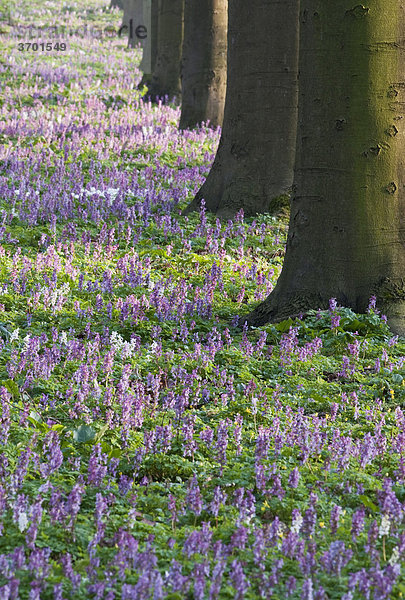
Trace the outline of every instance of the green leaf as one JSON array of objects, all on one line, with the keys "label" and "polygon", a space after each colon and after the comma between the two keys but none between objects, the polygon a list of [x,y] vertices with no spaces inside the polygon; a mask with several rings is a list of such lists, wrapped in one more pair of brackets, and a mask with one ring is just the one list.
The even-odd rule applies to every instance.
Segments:
[{"label": "green leaf", "polygon": [[378,508],[367,496],[363,495],[362,495],[358,497],[364,505],[366,507],[370,509],[375,512],[379,509]]},{"label": "green leaf", "polygon": [[11,379],[9,379],[3,382],[3,386],[10,392],[13,397],[13,399],[19,399],[20,395],[19,389],[17,384]]},{"label": "green leaf", "polygon": [[32,410],[29,415],[30,419],[35,423],[42,423],[42,418],[40,414],[34,410]]},{"label": "green leaf", "polygon": [[100,440],[108,429],[109,429],[109,425],[107,424],[106,424],[101,428],[100,432],[99,430],[95,436],[95,442],[99,442]]},{"label": "green leaf", "polygon": [[96,433],[94,429],[90,426],[86,425],[80,425],[77,429],[73,431],[73,438],[75,442],[81,443],[85,443],[91,441],[95,439]]},{"label": "green leaf", "polygon": [[288,319],[275,324],[275,327],[279,332],[284,333],[288,331],[294,322],[291,318],[288,318]]}]

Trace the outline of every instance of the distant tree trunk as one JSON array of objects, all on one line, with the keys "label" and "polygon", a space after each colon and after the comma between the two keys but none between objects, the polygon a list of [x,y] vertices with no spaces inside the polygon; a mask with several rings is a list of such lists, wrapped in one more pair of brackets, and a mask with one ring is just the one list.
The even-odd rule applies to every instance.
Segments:
[{"label": "distant tree trunk", "polygon": [[181,96],[180,67],[182,51],[183,35],[184,0],[159,0],[158,19],[157,53],[155,67],[151,79],[148,92],[152,97],[157,96],[162,97],[167,95],[170,99],[176,96],[179,100]]},{"label": "distant tree trunk", "polygon": [[123,17],[121,26],[123,37],[128,37],[129,31],[128,26],[129,28],[129,21],[132,10],[132,7],[135,0],[118,0],[121,2],[123,11]]},{"label": "distant tree trunk", "polygon": [[137,37],[136,33],[138,26],[144,26],[143,11],[143,0],[125,0],[125,17],[128,24],[128,47],[133,48],[137,46],[141,43],[141,38]]},{"label": "distant tree trunk", "polygon": [[140,66],[140,68],[144,73],[140,84],[141,88],[144,85],[149,86],[152,78],[152,74],[155,68],[157,55],[158,24],[158,0],[152,0],[151,5],[151,31],[149,32],[150,38],[150,60],[145,64],[144,56]]},{"label": "distant tree trunk", "polygon": [[218,151],[212,168],[205,183],[185,212],[197,210],[203,198],[208,210],[223,218],[233,217],[242,207],[246,215],[276,211],[279,205],[278,198],[288,193],[292,184],[296,136],[297,106],[298,12],[299,0],[233,0],[229,2],[228,39],[228,76],[223,128]]},{"label": "distant tree trunk", "polygon": [[182,103],[180,123],[180,129],[191,128],[209,120],[212,127],[222,126],[226,87],[227,31],[227,14],[228,0],[185,0],[183,55],[181,72],[182,86]]},{"label": "distant tree trunk", "polygon": [[405,55],[403,49],[405,34],[405,12],[402,1],[370,0],[366,6],[343,0],[326,3],[322,0],[301,0],[300,91],[299,105],[300,109],[294,191],[286,253],[283,268],[274,291],[249,317],[248,321],[254,326],[295,316],[309,309],[326,308],[330,297],[336,297],[338,302],[359,312],[365,312],[371,295],[375,295],[393,330],[405,336],[405,140],[404,136],[405,112]]}]

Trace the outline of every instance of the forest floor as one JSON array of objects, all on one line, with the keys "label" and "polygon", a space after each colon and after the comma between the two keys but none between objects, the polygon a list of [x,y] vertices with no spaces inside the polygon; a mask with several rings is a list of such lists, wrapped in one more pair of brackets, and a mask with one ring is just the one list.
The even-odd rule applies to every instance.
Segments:
[{"label": "forest floor", "polygon": [[[186,218],[180,214],[208,174],[220,133],[206,128],[178,132],[179,108],[173,103],[151,104],[138,89],[140,50],[127,50],[125,40],[110,32],[119,30],[120,12],[106,9],[102,0],[26,0],[14,3],[9,19],[3,5],[0,44],[0,596],[4,599],[257,599],[400,599],[405,592],[405,341],[393,336],[372,302],[366,316],[332,305],[329,311],[315,311],[303,319],[246,330],[242,318],[273,289],[282,264],[287,230],[287,221],[270,216],[221,222],[204,211]],[[73,29],[46,49],[51,34],[48,25]]]}]

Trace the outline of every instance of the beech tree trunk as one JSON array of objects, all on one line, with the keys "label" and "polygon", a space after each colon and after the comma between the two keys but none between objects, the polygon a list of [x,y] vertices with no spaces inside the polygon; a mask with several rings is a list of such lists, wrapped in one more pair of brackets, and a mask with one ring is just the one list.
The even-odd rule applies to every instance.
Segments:
[{"label": "beech tree trunk", "polygon": [[297,108],[298,14],[299,0],[232,0],[229,4],[227,86],[223,128],[219,146],[213,166],[205,182],[185,212],[199,209],[201,200],[205,200],[207,209],[223,218],[231,217],[242,208],[246,216],[278,210],[279,197],[288,193],[292,184],[296,136]]},{"label": "beech tree trunk", "polygon": [[149,37],[149,50],[148,48],[149,55],[146,57],[144,53],[140,67],[144,74],[140,84],[141,86],[150,84],[151,78],[156,65],[157,49],[158,27],[158,0],[151,0],[150,28],[148,32]]},{"label": "beech tree trunk", "polygon": [[155,65],[151,78],[148,93],[153,97],[157,96],[162,97],[167,95],[170,98],[175,97],[180,100],[181,94],[180,69],[182,51],[183,37],[184,0],[159,0],[158,13],[157,52]]},{"label": "beech tree trunk", "polygon": [[336,297],[339,303],[360,312],[366,311],[370,296],[376,295],[379,306],[388,317],[392,330],[405,335],[405,209],[404,172],[405,150],[404,128],[405,120],[405,72],[404,53],[405,23],[404,4],[398,1],[370,0],[363,6],[350,0],[336,0],[326,3],[322,0],[301,0],[300,88],[298,137],[294,188],[286,253],[283,268],[274,291],[249,317],[248,322],[254,326],[295,316],[309,309],[326,308],[329,298]]},{"label": "beech tree trunk", "polygon": [[228,0],[185,0],[183,55],[181,72],[182,88],[182,103],[180,123],[180,129],[192,128],[204,122],[209,121],[211,126],[216,127],[222,125],[226,90],[226,83]]},{"label": "beech tree trunk", "polygon": [[123,37],[128,37],[129,33],[129,20],[131,17],[132,7],[135,1],[136,0],[119,0],[121,4],[121,6],[123,10],[123,17],[121,27]]}]

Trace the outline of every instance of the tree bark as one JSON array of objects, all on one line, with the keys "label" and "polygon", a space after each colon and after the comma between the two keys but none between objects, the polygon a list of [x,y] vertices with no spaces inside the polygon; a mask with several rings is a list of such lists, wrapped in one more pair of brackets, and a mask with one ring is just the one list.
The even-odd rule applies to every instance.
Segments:
[{"label": "tree bark", "polygon": [[222,125],[226,90],[227,17],[228,0],[185,0],[183,53],[181,74],[182,86],[182,103],[180,123],[180,129],[192,128],[208,120],[213,128]]},{"label": "tree bark", "polygon": [[148,88],[148,94],[153,97],[158,96],[181,99],[180,67],[182,51],[183,35],[184,0],[159,0],[158,15],[157,54],[154,70]]},{"label": "tree bark", "polygon": [[242,208],[246,216],[275,211],[279,204],[276,199],[288,193],[292,185],[296,135],[297,111],[298,13],[299,0],[232,0],[229,4],[228,37],[228,60],[227,87],[222,135],[215,160],[207,179],[186,211],[198,210],[202,199],[206,201],[206,208],[223,218],[231,217]]},{"label": "tree bark", "polygon": [[375,295],[393,330],[405,335],[405,219],[404,170],[405,150],[404,127],[405,105],[405,9],[402,1],[368,0],[366,7],[349,0],[336,0],[326,3],[322,0],[301,0],[300,86],[299,115],[294,190],[286,252],[283,268],[274,291],[247,319],[250,324],[257,325],[294,316],[309,309],[326,308],[329,298],[336,297],[339,303],[360,312],[366,311],[370,296]]},{"label": "tree bark", "polygon": [[120,0],[121,6],[122,4],[123,13],[123,17],[122,21],[121,28],[123,35],[123,36],[128,37],[129,31],[128,26],[129,28],[129,20],[131,17],[132,7],[135,1],[136,0]]},{"label": "tree bark", "polygon": [[145,61],[145,53],[143,56],[140,68],[144,73],[140,84],[141,86],[150,84],[153,72],[155,68],[157,55],[158,22],[158,0],[151,0],[150,29],[148,33],[150,37],[149,42],[149,55]]}]

